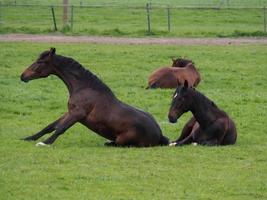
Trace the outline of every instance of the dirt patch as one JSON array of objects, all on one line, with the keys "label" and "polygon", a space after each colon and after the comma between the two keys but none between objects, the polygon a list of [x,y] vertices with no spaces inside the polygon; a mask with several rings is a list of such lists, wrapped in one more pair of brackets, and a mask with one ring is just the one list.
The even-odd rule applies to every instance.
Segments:
[{"label": "dirt patch", "polygon": [[131,38],[113,37],[91,36],[72,36],[50,35],[42,35],[20,34],[8,34],[4,35],[0,35],[0,41],[12,42],[16,41],[37,42],[61,43],[85,43],[108,44],[135,44],[139,45],[146,44],[181,45],[228,45],[232,44],[236,45],[243,44],[267,44],[267,38]]}]

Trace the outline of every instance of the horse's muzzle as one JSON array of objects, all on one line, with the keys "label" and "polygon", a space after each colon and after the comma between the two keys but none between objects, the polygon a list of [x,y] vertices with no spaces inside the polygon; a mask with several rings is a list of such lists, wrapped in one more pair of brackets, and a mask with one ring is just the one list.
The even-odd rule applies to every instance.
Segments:
[{"label": "horse's muzzle", "polygon": [[176,118],[171,115],[169,115],[168,118],[169,118],[169,122],[172,123],[176,123],[177,122],[177,118]]},{"label": "horse's muzzle", "polygon": [[20,77],[21,81],[26,82],[28,82],[30,79],[24,76],[24,75],[23,73]]}]

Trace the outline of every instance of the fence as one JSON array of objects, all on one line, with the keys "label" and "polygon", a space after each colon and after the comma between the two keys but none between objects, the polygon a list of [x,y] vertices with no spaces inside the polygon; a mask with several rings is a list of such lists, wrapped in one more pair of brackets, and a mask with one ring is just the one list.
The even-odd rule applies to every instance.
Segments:
[{"label": "fence", "polygon": [[0,33],[12,32],[33,33],[46,33],[54,31],[60,31],[65,33],[76,34],[104,35],[137,36],[151,35],[168,36],[177,36],[181,37],[188,36],[192,37],[215,36],[248,36],[253,35],[257,36],[266,35],[266,7],[246,7],[230,8],[214,6],[188,7],[172,6],[148,3],[143,6],[107,5],[72,5],[67,7],[67,16],[63,16],[64,6],[58,5],[35,5],[3,4],[0,4]]}]

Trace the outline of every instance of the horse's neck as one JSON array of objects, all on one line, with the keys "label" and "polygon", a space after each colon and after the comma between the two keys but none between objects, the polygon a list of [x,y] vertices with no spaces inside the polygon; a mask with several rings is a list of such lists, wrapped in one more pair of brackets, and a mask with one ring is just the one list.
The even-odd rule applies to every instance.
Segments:
[{"label": "horse's neck", "polygon": [[201,94],[194,93],[193,96],[193,103],[191,111],[194,116],[200,125],[202,127],[206,127],[209,123],[213,121],[214,117],[214,112],[215,106],[213,106],[209,100],[204,96],[199,95]]},{"label": "horse's neck", "polygon": [[[73,63],[70,62],[70,63],[58,60],[60,61],[55,65],[56,71],[55,75],[56,75],[64,82],[67,87],[69,91],[70,96],[76,92],[86,88],[94,90],[99,92],[103,92],[110,96],[115,97],[110,89],[95,76],[94,74],[87,70],[83,68],[80,64],[75,61],[71,61],[76,63],[74,65],[80,65],[78,66],[74,67],[73,71],[72,72],[72,67]],[[72,66],[67,66],[70,65]]]},{"label": "horse's neck", "polygon": [[56,63],[58,64],[54,67],[56,68],[55,71],[56,71],[55,75],[59,77],[65,84],[68,89],[70,95],[79,88],[81,88],[82,84],[79,84],[79,82],[73,73],[69,73],[69,71],[64,70],[66,66],[63,66],[67,64],[63,63]]}]

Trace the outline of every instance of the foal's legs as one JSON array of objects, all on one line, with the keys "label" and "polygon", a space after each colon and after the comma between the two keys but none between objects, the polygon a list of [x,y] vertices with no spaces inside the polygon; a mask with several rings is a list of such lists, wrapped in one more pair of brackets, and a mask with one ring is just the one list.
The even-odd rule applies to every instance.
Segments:
[{"label": "foal's legs", "polygon": [[194,139],[196,134],[197,135],[201,134],[202,131],[200,127],[198,125],[195,129],[194,127],[192,131],[188,136],[181,140],[176,142],[175,146],[180,146],[184,145],[189,144],[195,141]]},{"label": "foal's legs", "polygon": [[197,123],[195,118],[193,116],[186,124],[184,127],[180,136],[175,142],[178,142],[184,139],[190,135],[195,124],[196,123]]},{"label": "foal's legs", "polygon": [[69,128],[78,121],[76,116],[74,115],[70,115],[68,112],[59,122],[56,127],[56,130],[54,134],[47,139],[41,143],[41,145],[46,144],[51,144],[62,134]]},{"label": "foal's legs", "polygon": [[23,138],[23,140],[32,141],[30,140],[34,141],[38,139],[44,135],[48,133],[50,133],[54,131],[56,126],[61,119],[65,117],[64,116],[67,114],[64,115],[58,119],[47,126],[39,132],[33,135]]}]

